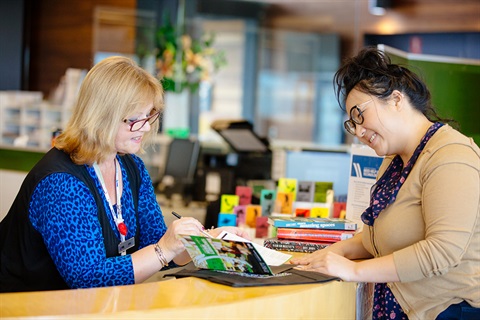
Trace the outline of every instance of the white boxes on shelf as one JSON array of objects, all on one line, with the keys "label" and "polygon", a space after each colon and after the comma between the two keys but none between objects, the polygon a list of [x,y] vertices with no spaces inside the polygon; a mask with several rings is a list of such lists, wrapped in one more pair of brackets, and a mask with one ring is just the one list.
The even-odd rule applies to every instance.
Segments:
[{"label": "white boxes on shelf", "polygon": [[62,106],[53,105],[43,100],[43,94],[40,92],[18,91],[0,91],[0,144],[6,146],[26,147],[47,150],[51,145],[52,132],[56,129],[64,127],[70,115],[70,111],[65,110]]}]

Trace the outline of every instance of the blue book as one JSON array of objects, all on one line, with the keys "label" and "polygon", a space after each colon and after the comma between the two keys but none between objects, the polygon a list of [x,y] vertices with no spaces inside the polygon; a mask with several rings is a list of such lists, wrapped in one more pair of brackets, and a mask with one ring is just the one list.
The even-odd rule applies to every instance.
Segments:
[{"label": "blue book", "polygon": [[310,229],[340,230],[357,230],[357,223],[346,219],[336,218],[327,218],[305,217],[269,217],[269,223],[277,228],[287,228]]},{"label": "blue book", "polygon": [[237,215],[232,213],[219,213],[218,217],[218,221],[217,223],[218,227],[225,226],[236,226],[237,224]]},{"label": "blue book", "polygon": [[276,192],[275,190],[263,189],[261,192],[260,200],[260,204],[262,208],[262,216],[270,216],[273,211],[276,198]]}]

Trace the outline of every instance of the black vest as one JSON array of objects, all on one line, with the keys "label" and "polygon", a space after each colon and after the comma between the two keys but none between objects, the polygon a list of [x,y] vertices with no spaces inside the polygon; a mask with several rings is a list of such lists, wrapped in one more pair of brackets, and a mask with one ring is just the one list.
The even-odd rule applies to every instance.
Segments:
[{"label": "black vest", "polygon": [[[0,223],[0,292],[55,290],[69,288],[59,273],[45,246],[42,236],[34,228],[29,219],[29,204],[33,193],[38,183],[47,176],[53,173],[68,173],[75,176],[89,188],[96,202],[98,213],[98,218],[101,225],[107,257],[118,256],[118,247],[119,241],[111,227],[101,196],[85,166],[73,164],[68,154],[53,147],[34,167],[28,174],[23,182],[19,192],[6,216]],[[138,169],[133,159],[129,154],[121,157],[131,186],[134,202],[137,225],[135,238],[136,245],[126,252],[131,253],[138,249],[139,229],[138,220],[138,192],[140,185],[140,178]]]}]

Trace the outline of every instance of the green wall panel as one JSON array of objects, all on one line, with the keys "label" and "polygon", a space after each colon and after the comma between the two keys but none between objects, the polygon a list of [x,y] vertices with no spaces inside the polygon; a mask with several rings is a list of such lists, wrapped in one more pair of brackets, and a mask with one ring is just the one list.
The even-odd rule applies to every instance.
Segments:
[{"label": "green wall panel", "polygon": [[385,46],[385,50],[391,58],[392,62],[408,66],[413,71],[420,75],[426,82],[432,94],[432,102],[436,109],[440,117],[454,119],[459,123],[461,132],[468,136],[472,137],[479,146],[480,144],[480,60],[458,59],[416,54],[414,55],[395,49],[390,48]]},{"label": "green wall panel", "polygon": [[18,150],[12,149],[4,149],[0,148],[0,169],[20,171],[24,171],[27,172],[31,170],[36,163],[42,158],[45,153],[41,152],[31,151],[19,149]]}]

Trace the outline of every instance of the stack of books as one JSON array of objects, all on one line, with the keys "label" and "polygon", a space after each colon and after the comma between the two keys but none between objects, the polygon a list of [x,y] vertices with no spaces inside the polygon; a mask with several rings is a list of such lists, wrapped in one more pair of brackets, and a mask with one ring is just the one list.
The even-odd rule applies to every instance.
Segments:
[{"label": "stack of books", "polygon": [[276,230],[276,237],[270,238],[264,240],[264,246],[271,249],[284,251],[299,252],[312,252],[327,247],[333,243],[353,237],[357,229],[356,222],[340,218],[293,217],[275,217],[271,216],[268,221],[271,226]]}]

